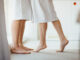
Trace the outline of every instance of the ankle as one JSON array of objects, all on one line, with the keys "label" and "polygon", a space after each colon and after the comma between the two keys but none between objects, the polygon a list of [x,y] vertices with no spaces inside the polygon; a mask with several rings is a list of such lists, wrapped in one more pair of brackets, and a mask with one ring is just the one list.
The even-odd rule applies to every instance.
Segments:
[{"label": "ankle", "polygon": [[19,47],[11,47],[11,50],[14,50],[18,48]]},{"label": "ankle", "polygon": [[19,44],[19,47],[23,47],[23,44]]},{"label": "ankle", "polygon": [[41,46],[46,46],[46,43],[40,43]]},{"label": "ankle", "polygon": [[40,44],[39,47],[43,47],[47,48],[47,45],[45,44]]},{"label": "ankle", "polygon": [[66,39],[68,38],[62,38],[59,40],[64,41],[68,40]]},{"label": "ankle", "polygon": [[66,40],[62,40],[61,43],[68,43],[70,41]]}]

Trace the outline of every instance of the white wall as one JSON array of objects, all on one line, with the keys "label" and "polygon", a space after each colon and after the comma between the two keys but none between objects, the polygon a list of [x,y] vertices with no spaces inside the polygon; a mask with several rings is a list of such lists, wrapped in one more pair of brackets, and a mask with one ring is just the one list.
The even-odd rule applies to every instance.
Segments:
[{"label": "white wall", "polygon": [[[60,20],[62,24],[62,27],[65,34],[69,41],[70,40],[79,40],[79,26],[77,22],[77,19],[78,11],[80,8],[80,1],[54,1],[53,4],[54,2],[55,9]],[[58,40],[59,38],[56,32],[51,23],[49,23],[47,34],[47,39],[50,40]],[[72,4],[75,2],[77,2],[77,5],[75,6]]]}]

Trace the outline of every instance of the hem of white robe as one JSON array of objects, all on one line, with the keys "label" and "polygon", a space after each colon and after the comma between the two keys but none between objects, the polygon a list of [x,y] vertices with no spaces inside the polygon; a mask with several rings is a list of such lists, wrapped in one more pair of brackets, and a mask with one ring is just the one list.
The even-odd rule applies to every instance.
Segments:
[{"label": "hem of white robe", "polygon": [[55,18],[51,19],[36,19],[38,20],[34,19],[35,20],[31,19],[25,19],[19,18],[21,19],[12,19],[15,20],[24,20],[29,21],[33,23],[45,23],[55,21],[60,20],[57,18],[53,19]]},{"label": "hem of white robe", "polygon": [[49,20],[41,21],[31,21],[34,23],[46,23],[56,21],[60,19],[51,19],[53,20]]}]

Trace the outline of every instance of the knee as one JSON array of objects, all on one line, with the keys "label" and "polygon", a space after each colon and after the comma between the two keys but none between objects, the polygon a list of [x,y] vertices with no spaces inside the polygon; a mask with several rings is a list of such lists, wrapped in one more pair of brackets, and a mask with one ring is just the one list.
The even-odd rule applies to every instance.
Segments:
[{"label": "knee", "polygon": [[61,21],[57,20],[52,22],[53,24],[56,23],[61,23],[59,22]]},{"label": "knee", "polygon": [[44,26],[48,24],[46,23],[40,23],[40,26]]}]

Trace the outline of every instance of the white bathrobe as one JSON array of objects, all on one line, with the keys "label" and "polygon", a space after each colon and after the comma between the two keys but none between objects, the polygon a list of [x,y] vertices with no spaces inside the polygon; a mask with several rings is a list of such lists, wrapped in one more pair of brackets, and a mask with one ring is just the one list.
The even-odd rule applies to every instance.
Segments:
[{"label": "white bathrobe", "polygon": [[13,10],[14,14],[13,16],[15,17],[13,19],[15,20],[19,20],[24,19],[34,22],[41,23],[54,21],[58,20],[58,18],[55,11],[53,4],[53,0],[14,0],[13,4],[14,3],[13,7],[14,5],[14,12]]}]

